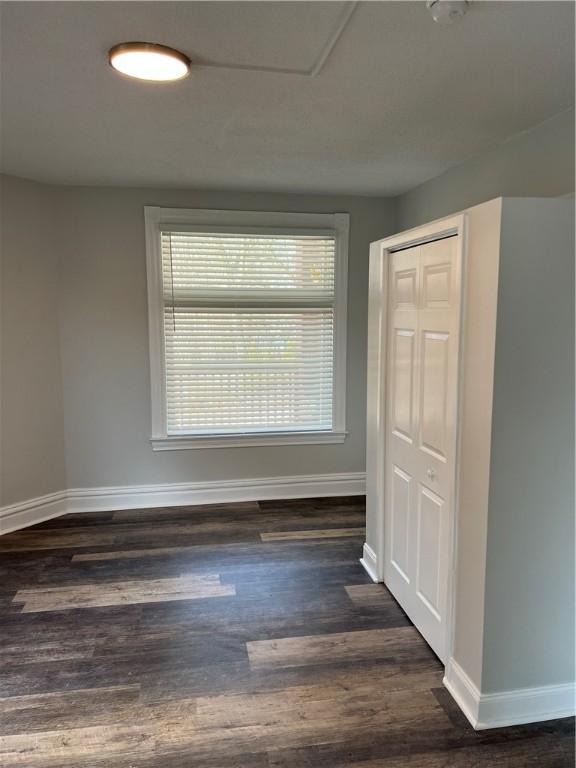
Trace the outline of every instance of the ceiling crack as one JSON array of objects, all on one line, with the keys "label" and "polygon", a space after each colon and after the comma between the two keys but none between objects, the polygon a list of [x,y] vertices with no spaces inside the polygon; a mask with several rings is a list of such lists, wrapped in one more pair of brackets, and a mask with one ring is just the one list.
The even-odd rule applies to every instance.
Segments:
[{"label": "ceiling crack", "polygon": [[239,65],[207,60],[193,60],[193,66],[200,68],[213,68],[243,71],[263,72],[311,77],[315,77],[320,74],[342,35],[358,5],[359,0],[346,3],[330,36],[322,48],[314,64],[308,69],[252,65]]}]

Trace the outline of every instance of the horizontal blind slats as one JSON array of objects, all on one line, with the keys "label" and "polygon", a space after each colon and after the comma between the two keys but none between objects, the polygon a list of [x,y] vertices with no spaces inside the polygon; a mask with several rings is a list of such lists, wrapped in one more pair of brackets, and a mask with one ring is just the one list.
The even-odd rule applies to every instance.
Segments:
[{"label": "horizontal blind slats", "polygon": [[162,254],[164,271],[170,274],[170,290],[175,293],[207,287],[228,289],[232,287],[251,289],[290,288],[296,291],[300,289],[317,290],[323,294],[333,291],[334,281],[334,237],[300,236],[240,235],[181,233],[162,234]]},{"label": "horizontal blind slats", "polygon": [[[162,255],[167,429],[173,434],[225,432],[329,430],[332,426],[333,388],[333,317],[335,242],[332,236],[251,235],[162,232]],[[225,305],[213,308],[203,305],[213,295]],[[251,300],[258,302],[265,295],[266,306],[249,307]],[[234,308],[233,301],[240,296],[243,307]],[[306,307],[298,306],[298,299],[306,299]],[[291,295],[295,304],[289,307]]]}]

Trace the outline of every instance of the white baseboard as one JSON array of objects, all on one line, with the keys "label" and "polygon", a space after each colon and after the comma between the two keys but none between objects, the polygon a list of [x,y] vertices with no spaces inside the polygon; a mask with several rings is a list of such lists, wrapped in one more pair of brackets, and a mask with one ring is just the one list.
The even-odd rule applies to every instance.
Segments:
[{"label": "white baseboard", "polygon": [[363,555],[360,562],[370,577],[375,582],[381,581],[378,577],[377,559],[374,550],[366,543],[363,544]]},{"label": "white baseboard", "polygon": [[5,534],[67,513],[67,491],[60,491],[0,508],[0,534]]},{"label": "white baseboard", "polygon": [[340,473],[323,475],[310,475],[186,483],[104,487],[73,489],[29,500],[22,503],[0,508],[0,533],[7,533],[67,513],[106,511],[127,509],[265,500],[297,498],[360,495],[365,494],[365,473]]},{"label": "white baseboard", "polygon": [[482,694],[457,662],[452,659],[447,664],[444,684],[472,725],[477,730],[481,730],[570,717],[576,713],[576,683],[571,683]]},{"label": "white baseboard", "polygon": [[[57,492],[0,508],[0,534],[5,534],[68,513],[219,503],[264,500],[365,494],[365,473],[345,474],[317,475],[173,484],[74,489]],[[573,716],[576,710],[576,684],[571,683],[533,688],[482,694],[459,664],[453,658],[447,663],[444,684],[472,725],[477,730],[501,727]],[[376,553],[365,542],[361,563],[374,582],[379,581]]]},{"label": "white baseboard", "polygon": [[449,659],[446,665],[443,683],[471,724],[476,729],[478,730],[480,693],[476,686],[457,662],[453,659]]}]

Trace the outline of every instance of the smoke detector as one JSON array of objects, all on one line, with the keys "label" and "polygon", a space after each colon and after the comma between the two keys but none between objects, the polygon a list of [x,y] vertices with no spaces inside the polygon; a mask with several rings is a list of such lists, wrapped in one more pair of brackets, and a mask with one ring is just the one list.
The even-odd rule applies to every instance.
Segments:
[{"label": "smoke detector", "polygon": [[466,13],[468,9],[468,2],[465,0],[427,0],[426,5],[431,14],[434,21],[443,25],[449,25],[462,18]]}]

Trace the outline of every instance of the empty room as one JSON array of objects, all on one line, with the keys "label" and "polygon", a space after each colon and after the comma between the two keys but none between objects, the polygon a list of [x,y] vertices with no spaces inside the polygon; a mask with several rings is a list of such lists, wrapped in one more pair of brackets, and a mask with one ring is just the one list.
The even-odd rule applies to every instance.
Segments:
[{"label": "empty room", "polygon": [[0,764],[9,768],[575,768],[575,553],[574,432],[575,4],[572,0],[190,1],[5,1],[0,8]]}]

